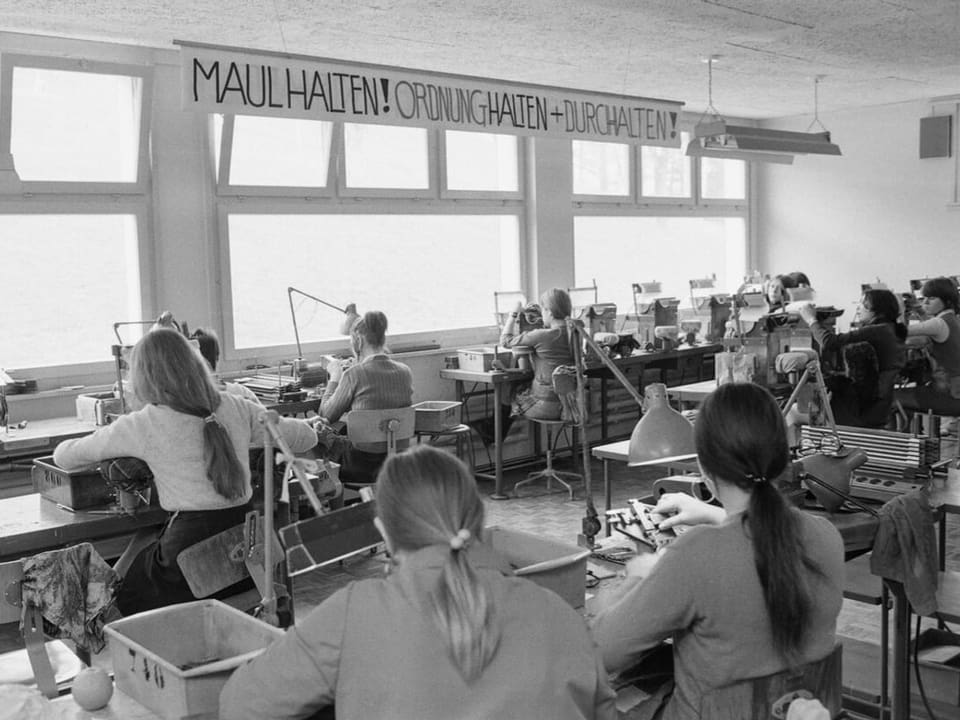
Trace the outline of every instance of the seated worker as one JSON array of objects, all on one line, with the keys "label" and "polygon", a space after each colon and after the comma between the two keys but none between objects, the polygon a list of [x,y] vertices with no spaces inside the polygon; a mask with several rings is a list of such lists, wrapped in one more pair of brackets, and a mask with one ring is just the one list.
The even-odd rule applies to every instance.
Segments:
[{"label": "seated worker", "polygon": [[616,719],[613,693],[582,617],[559,596],[513,573],[485,541],[484,505],[469,469],[452,454],[427,445],[388,458],[378,476],[375,491],[377,515],[375,522],[390,552],[391,565],[386,577],[357,580],[333,594],[251,662],[236,669],[220,695],[220,717],[235,720],[306,719],[334,703],[337,720],[487,718]]},{"label": "seated worker", "polygon": [[[220,355],[220,345],[218,337],[212,329],[206,328],[199,328],[190,335],[190,339],[197,341],[200,352],[210,368],[211,372],[216,373],[218,363]],[[262,405],[260,398],[250,389],[241,383],[236,383],[220,381],[221,388],[227,392],[252,401]]]},{"label": "seated worker", "polygon": [[[67,470],[75,470],[109,458],[129,456],[144,460],[152,472],[160,506],[170,514],[160,534],[139,551],[125,556],[115,569],[124,577],[116,605],[124,615],[195,599],[176,561],[181,550],[241,523],[251,507],[250,471],[246,450],[264,432],[260,421],[264,407],[218,389],[206,363],[182,334],[172,329],[157,329],[145,334],[133,349],[130,360],[130,378],[135,394],[146,403],[142,409],[126,414],[87,437],[62,441],[54,451],[54,463]],[[303,452],[316,445],[316,434],[306,421],[280,417],[279,430],[294,452]],[[228,588],[221,595],[233,594],[236,589]]]},{"label": "seated worker", "polygon": [[568,292],[559,288],[553,288],[542,294],[540,302],[544,328],[516,333],[518,317],[523,310],[522,303],[518,303],[516,310],[506,319],[499,343],[507,348],[530,348],[534,377],[530,386],[516,392],[513,399],[513,414],[540,419],[555,420],[561,417],[562,406],[553,388],[553,372],[558,366],[573,364],[571,339],[565,322],[572,312],[572,305]]},{"label": "seated worker", "polygon": [[705,399],[695,425],[695,441],[702,478],[723,507],[715,507],[684,494],[668,493],[660,497],[656,510],[669,517],[660,524],[661,529],[678,524],[694,525],[658,554],[645,554],[630,562],[622,595],[597,615],[591,626],[609,672],[628,670],[644,653],[672,636],[675,686],[662,715],[664,720],[700,718],[701,699],[706,692],[741,680],[768,675],[826,657],[834,649],[837,616],[841,608],[844,579],[844,544],[831,522],[790,506],[772,482],[788,468],[789,460],[784,421],[775,399],[766,389],[748,382],[721,385]]},{"label": "seated worker", "polygon": [[764,282],[764,292],[769,311],[782,310],[790,301],[790,290],[802,290],[807,299],[814,294],[808,277],[804,272],[796,271],[790,273],[777,275]]},{"label": "seated worker", "polygon": [[927,351],[932,360],[932,382],[925,386],[897,391],[897,399],[908,409],[931,410],[945,414],[956,414],[960,398],[960,321],[957,317],[960,301],[957,287],[951,279],[942,277],[926,280],[921,290],[924,320],[907,325],[908,343],[913,344],[918,341],[926,344]]},{"label": "seated worker", "polygon": [[[883,428],[889,420],[894,399],[894,384],[905,363],[905,341],[908,329],[899,321],[900,307],[895,294],[885,289],[869,289],[864,292],[857,310],[858,328],[838,335],[831,327],[818,319],[816,307],[811,303],[804,303],[798,312],[810,328],[822,358],[847,355],[847,375],[832,376],[825,380],[832,394],[831,405],[836,422],[842,425]],[[858,386],[852,352],[856,343],[868,343],[876,354],[876,374]],[[873,374],[867,370],[866,377]]]},{"label": "seated worker", "polygon": [[[345,363],[333,362],[328,366],[329,380],[322,397],[319,413],[329,424],[335,422],[352,409],[388,409],[409,407],[412,403],[413,388],[412,373],[409,367],[390,358],[385,351],[385,335],[388,323],[384,312],[370,311],[357,320],[350,331],[351,347],[355,361],[345,369]],[[386,457],[386,443],[375,443],[368,446],[349,446],[341,458],[340,480],[349,482],[372,483],[381,464]]]}]

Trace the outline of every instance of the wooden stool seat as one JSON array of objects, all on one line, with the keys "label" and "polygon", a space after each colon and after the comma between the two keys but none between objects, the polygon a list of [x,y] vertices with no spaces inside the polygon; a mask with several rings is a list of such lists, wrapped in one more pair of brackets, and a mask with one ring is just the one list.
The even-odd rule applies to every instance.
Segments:
[{"label": "wooden stool seat", "polygon": [[467,460],[464,456],[464,446],[466,449],[466,453],[471,471],[475,469],[475,459],[474,450],[471,437],[472,428],[468,425],[462,423],[455,426],[438,430],[416,430],[415,432],[418,442],[422,442],[423,438],[427,438],[428,443],[433,444],[439,437],[452,436],[455,438],[457,456],[462,460]]}]

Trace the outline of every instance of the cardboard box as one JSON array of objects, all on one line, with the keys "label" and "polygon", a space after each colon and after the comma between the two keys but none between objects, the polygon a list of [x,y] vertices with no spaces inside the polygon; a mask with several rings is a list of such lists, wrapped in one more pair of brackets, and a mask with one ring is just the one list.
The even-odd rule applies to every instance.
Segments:
[{"label": "cardboard box", "polygon": [[233,670],[259,654],[274,641],[284,635],[284,631],[218,601],[209,599],[180,604],[136,614],[110,623],[106,627],[116,687],[160,716],[169,720],[218,717],[220,692]]},{"label": "cardboard box", "polygon": [[528,533],[496,526],[486,527],[488,541],[495,550],[505,556],[517,576],[523,576],[556,593],[577,610],[585,606],[586,563],[590,550]]},{"label": "cardboard box", "polygon": [[415,412],[415,432],[437,432],[458,426],[460,422],[460,414],[459,409],[463,402],[451,401],[423,401],[413,405]]},{"label": "cardboard box", "polygon": [[67,471],[55,464],[52,456],[34,459],[31,471],[31,477],[34,490],[43,497],[73,510],[78,510],[110,504],[114,498],[113,491],[101,476],[97,465],[73,471]]},{"label": "cardboard box", "polygon": [[506,349],[490,347],[472,347],[458,350],[459,369],[480,372],[491,372],[494,360],[498,359],[504,367],[508,367],[512,358],[512,353]]}]

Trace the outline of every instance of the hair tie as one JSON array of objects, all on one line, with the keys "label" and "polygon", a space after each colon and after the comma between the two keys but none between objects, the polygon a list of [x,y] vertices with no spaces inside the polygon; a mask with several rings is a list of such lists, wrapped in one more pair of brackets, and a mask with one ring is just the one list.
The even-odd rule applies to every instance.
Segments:
[{"label": "hair tie", "polygon": [[452,550],[456,552],[466,547],[471,537],[471,534],[469,530],[464,528],[459,530],[454,536],[450,538],[449,543]]},{"label": "hair tie", "polygon": [[215,413],[211,412],[211,413],[203,418],[204,424],[214,423],[218,423],[218,419]]},{"label": "hair tie", "polygon": [[762,474],[756,475],[748,473],[745,477],[748,481],[751,481],[755,483],[759,483],[766,482],[767,478]]}]

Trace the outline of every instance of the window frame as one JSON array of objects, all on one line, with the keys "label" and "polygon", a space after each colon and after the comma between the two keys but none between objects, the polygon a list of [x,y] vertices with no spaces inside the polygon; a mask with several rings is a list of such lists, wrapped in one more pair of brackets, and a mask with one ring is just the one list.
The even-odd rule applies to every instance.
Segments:
[{"label": "window frame", "polygon": [[448,187],[446,130],[437,130],[438,169],[439,173],[438,183],[440,199],[486,199],[509,200],[521,200],[525,198],[525,180],[526,176],[525,149],[526,138],[516,134],[517,172],[518,186],[516,191],[485,190],[466,190],[452,189]]},{"label": "window frame", "polygon": [[[14,199],[0,203],[0,217],[7,215],[134,215],[137,234],[137,246],[141,309],[144,317],[152,317],[155,312],[156,287],[151,244],[148,238],[152,222],[148,199],[129,196],[117,196],[95,201],[89,196],[74,195],[55,198],[49,196]],[[27,373],[41,381],[54,380],[63,384],[81,383],[88,384],[90,378],[98,379],[115,369],[109,346],[104,346],[104,361],[70,362],[61,364],[16,367],[17,372]],[[143,319],[117,317],[115,322]],[[109,277],[104,277],[103,282],[109,282]]]},{"label": "window frame", "polygon": [[[293,358],[297,351],[291,319],[286,315],[283,322],[290,322],[290,344],[237,348],[234,330],[230,260],[229,216],[235,214],[282,215],[515,215],[517,219],[521,283],[526,277],[526,248],[525,208],[520,200],[475,201],[461,200],[444,202],[436,200],[409,205],[396,199],[372,199],[361,206],[354,202],[342,202],[337,197],[326,202],[289,198],[220,198],[217,210],[217,273],[220,278],[218,300],[222,312],[219,330],[222,341],[220,349],[225,360],[254,360],[263,356],[288,355]],[[419,346],[437,343],[443,346],[454,344],[476,344],[478,332],[489,332],[496,327],[491,297],[490,323],[486,325],[388,335],[392,345],[400,347]],[[347,344],[346,337],[322,341],[300,341],[304,354],[326,354],[343,350]],[[314,292],[309,288],[301,288],[307,292]]]},{"label": "window frame", "polygon": [[350,187],[346,185],[346,159],[344,125],[343,121],[335,121],[335,137],[339,135],[338,152],[335,157],[336,187],[336,197],[357,199],[376,198],[405,199],[431,199],[440,197],[439,190],[440,185],[439,172],[439,146],[442,142],[437,136],[440,131],[424,127],[427,138],[427,152],[428,186],[424,188],[392,188],[388,187],[366,188]]},{"label": "window frame", "polygon": [[[221,197],[295,197],[312,198],[333,197],[337,191],[334,185],[335,175],[335,159],[342,150],[343,134],[338,132],[339,123],[334,123],[327,169],[325,186],[267,186],[230,184],[229,179],[233,156],[233,140],[235,128],[235,114],[223,114],[219,153],[219,164],[216,169],[216,194]],[[207,117],[210,123],[210,136],[215,142],[216,134],[213,125],[214,119],[212,115]]]},{"label": "window frame", "polygon": [[137,179],[133,182],[39,181],[21,180],[22,194],[84,194],[139,195],[148,193],[150,189],[150,141],[154,70],[152,66],[72,58],[11,53],[0,53],[0,151],[10,152],[12,128],[12,82],[14,69],[19,67],[36,69],[138,77],[141,81],[137,165]]}]

